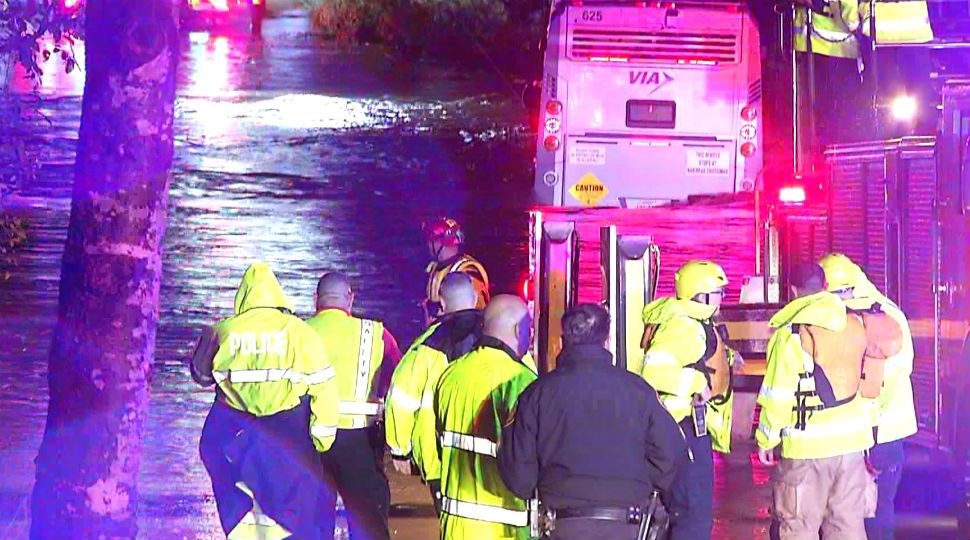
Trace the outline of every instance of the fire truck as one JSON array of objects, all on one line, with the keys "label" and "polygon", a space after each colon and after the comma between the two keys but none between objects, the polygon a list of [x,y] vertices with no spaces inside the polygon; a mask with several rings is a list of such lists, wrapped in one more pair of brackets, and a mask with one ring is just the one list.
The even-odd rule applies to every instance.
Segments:
[{"label": "fire truck", "polygon": [[[549,39],[537,140],[536,200],[541,204],[530,213],[529,290],[535,323],[532,348],[541,370],[555,369],[562,312],[577,302],[603,302],[612,315],[612,347],[616,363],[638,372],[642,361],[640,312],[646,303],[673,291],[673,272],[680,264],[695,257],[722,263],[732,283],[721,316],[733,344],[749,360],[734,388],[750,399],[736,399],[735,417],[754,421],[754,395],[759,390],[769,331],[767,319],[788,300],[787,271],[799,262],[816,261],[827,252],[842,252],[858,262],[882,292],[899,304],[910,319],[917,353],[912,377],[920,432],[909,440],[916,468],[933,469],[952,494],[933,496],[949,515],[956,515],[963,538],[970,536],[970,72],[966,36],[937,37],[933,42],[915,45],[931,52],[936,66],[933,79],[935,101],[922,110],[936,119],[929,133],[885,137],[899,126],[877,121],[868,141],[831,145],[810,156],[798,142],[806,136],[791,110],[799,92],[811,83],[798,76],[791,47],[791,8],[775,10],[758,21],[761,31],[774,24],[774,36],[761,42],[781,43],[774,68],[764,70],[765,101],[779,105],[773,111],[766,106],[764,121],[779,127],[772,131],[759,128],[758,147],[787,149],[787,157],[760,173],[750,192],[736,180],[746,176],[737,154],[728,163],[743,173],[716,194],[678,172],[686,161],[685,146],[674,139],[685,134],[640,130],[629,124],[629,102],[640,97],[590,83],[615,65],[555,67],[559,76],[550,79],[549,61],[562,62],[576,47],[576,31],[585,30],[593,21],[583,19],[583,12],[618,4],[627,14],[618,19],[602,15],[603,20],[624,29],[621,36],[609,41],[611,48],[634,32],[630,27],[664,18],[635,11],[630,2],[554,2],[549,33],[565,33],[566,40]],[[669,171],[680,194],[656,189],[661,173],[649,182],[624,182],[623,175],[638,179],[644,164],[647,170]],[[898,97],[878,90],[872,100],[878,114],[899,116]],[[690,9],[691,2],[637,2],[635,8],[675,11],[678,18]],[[645,42],[662,43],[665,31],[684,32],[683,27],[651,27]],[[607,145],[608,109],[618,105],[614,142]],[[745,14],[745,5],[714,2],[703,8]],[[593,184],[586,176],[589,171],[610,195],[574,189]],[[637,152],[631,141],[641,141],[646,149],[637,168],[630,157]],[[706,142],[729,145],[738,151],[738,140],[715,136]],[[628,204],[625,199],[667,199],[665,204]],[[892,44],[874,43],[870,69],[878,69],[879,47]],[[673,97],[678,115],[692,106],[689,100]],[[609,163],[620,152],[622,168],[612,170]],[[593,62],[592,58],[567,58],[570,63]],[[604,150],[573,150],[595,143]],[[740,113],[745,97],[729,107]],[[788,56],[792,60],[778,68],[778,57]]]}]

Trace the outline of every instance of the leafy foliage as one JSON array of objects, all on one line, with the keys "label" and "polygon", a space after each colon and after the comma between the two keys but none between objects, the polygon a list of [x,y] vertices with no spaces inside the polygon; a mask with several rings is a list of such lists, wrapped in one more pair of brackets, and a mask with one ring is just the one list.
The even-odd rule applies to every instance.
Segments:
[{"label": "leafy foliage", "polygon": [[0,282],[10,279],[10,268],[16,265],[16,253],[27,241],[28,224],[24,218],[11,216],[3,207],[3,198],[18,186],[35,178],[38,167],[38,154],[26,143],[32,135],[28,127],[32,119],[43,116],[40,111],[43,102],[36,90],[43,74],[43,65],[55,55],[59,56],[67,73],[72,72],[77,66],[73,50],[74,41],[83,23],[83,10],[79,1],[68,10],[58,0],[0,0],[0,84],[9,84],[15,63],[22,65],[34,91],[31,95],[15,94],[7,87],[0,88]]}]

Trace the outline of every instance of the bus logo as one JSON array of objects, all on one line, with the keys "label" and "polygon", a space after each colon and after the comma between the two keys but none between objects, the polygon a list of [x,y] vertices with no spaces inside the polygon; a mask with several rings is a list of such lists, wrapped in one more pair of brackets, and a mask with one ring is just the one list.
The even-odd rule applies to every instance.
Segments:
[{"label": "bus logo", "polygon": [[654,71],[639,71],[631,70],[629,74],[629,83],[632,85],[654,86],[650,93],[651,94],[655,92],[675,79],[666,72]]}]

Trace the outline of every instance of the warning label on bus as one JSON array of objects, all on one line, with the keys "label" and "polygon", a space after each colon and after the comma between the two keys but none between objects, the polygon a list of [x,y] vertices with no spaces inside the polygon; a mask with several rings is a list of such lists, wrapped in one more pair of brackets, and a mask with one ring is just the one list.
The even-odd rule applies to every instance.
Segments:
[{"label": "warning label on bus", "polygon": [[606,159],[606,151],[604,147],[584,146],[571,146],[569,150],[569,163],[580,165],[605,165]]},{"label": "warning label on bus", "polygon": [[686,172],[688,175],[701,176],[723,176],[729,174],[730,162],[730,157],[728,151],[716,149],[687,149],[687,155]]},{"label": "warning label on bus", "polygon": [[586,173],[570,188],[569,193],[584,206],[594,206],[604,199],[607,195],[609,191],[605,185],[592,173]]}]

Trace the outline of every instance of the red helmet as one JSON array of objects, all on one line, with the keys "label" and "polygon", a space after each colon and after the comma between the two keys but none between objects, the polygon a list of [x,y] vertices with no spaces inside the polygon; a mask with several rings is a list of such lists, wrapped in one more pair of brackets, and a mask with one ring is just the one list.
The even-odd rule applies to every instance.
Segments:
[{"label": "red helmet", "polygon": [[435,240],[444,245],[461,245],[464,241],[464,235],[460,225],[456,220],[446,217],[442,217],[426,222],[425,222],[422,228],[427,241]]}]

